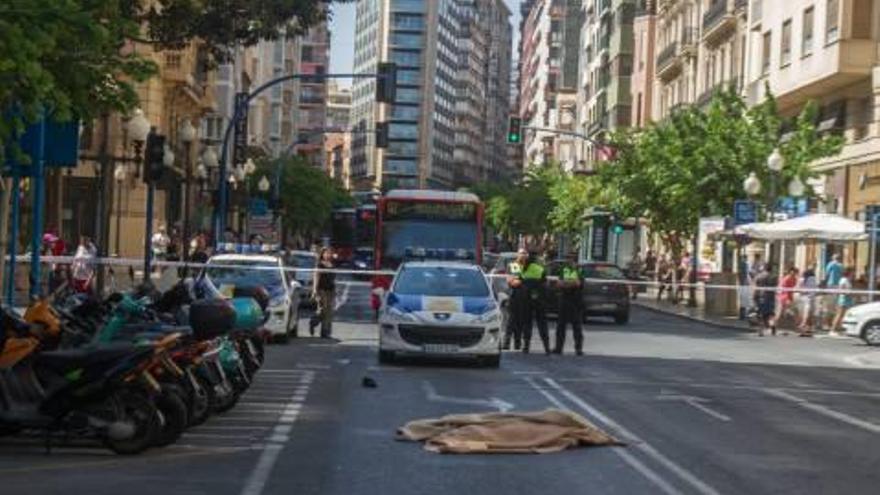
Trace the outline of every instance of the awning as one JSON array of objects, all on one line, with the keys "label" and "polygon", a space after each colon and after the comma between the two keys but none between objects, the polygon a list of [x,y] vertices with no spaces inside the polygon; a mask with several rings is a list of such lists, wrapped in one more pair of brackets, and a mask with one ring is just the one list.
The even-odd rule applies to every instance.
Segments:
[{"label": "awning", "polygon": [[771,223],[756,223],[739,226],[736,230],[754,239],[774,241],[775,240],[801,240],[834,241],[842,242],[863,240],[867,238],[864,224],[838,215],[830,214],[812,214],[783,221]]}]

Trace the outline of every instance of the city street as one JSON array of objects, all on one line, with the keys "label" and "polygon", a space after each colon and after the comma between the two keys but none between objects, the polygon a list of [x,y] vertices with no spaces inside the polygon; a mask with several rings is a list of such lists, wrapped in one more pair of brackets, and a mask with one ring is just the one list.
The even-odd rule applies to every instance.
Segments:
[{"label": "city street", "polygon": [[[267,363],[236,409],[186,433],[178,444],[133,458],[118,457],[99,449],[60,446],[47,455],[40,440],[0,442],[0,471],[5,493],[178,494],[408,494],[457,493],[702,493],[876,493],[880,449],[876,448],[880,425],[880,352],[849,339],[767,338],[715,328],[639,309],[627,327],[598,320],[588,325],[586,357],[506,354],[498,371],[450,361],[377,366],[375,325],[367,323],[339,323],[336,328],[337,344],[306,337],[269,349]],[[420,445],[394,441],[394,430],[409,420],[508,407],[516,411],[564,408],[579,413],[625,442],[627,446],[582,449],[547,455],[491,456],[445,456],[425,452]],[[378,388],[363,388],[363,377],[375,379]]]}]

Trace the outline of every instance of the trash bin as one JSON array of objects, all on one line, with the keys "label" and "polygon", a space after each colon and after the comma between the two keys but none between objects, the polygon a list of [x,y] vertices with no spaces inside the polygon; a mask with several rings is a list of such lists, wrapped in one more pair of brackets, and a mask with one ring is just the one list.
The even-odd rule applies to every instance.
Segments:
[{"label": "trash bin", "polygon": [[[736,273],[710,273],[705,291],[705,310],[707,315],[718,316],[738,316],[738,294],[736,288]],[[717,286],[725,286],[722,288]]]}]

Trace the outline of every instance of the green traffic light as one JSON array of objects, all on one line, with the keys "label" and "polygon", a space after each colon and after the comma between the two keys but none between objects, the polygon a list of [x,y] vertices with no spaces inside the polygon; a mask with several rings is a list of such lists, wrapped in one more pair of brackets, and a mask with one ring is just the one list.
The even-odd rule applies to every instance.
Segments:
[{"label": "green traffic light", "polygon": [[521,135],[512,133],[508,135],[508,142],[512,143],[516,143],[520,142],[520,136]]}]

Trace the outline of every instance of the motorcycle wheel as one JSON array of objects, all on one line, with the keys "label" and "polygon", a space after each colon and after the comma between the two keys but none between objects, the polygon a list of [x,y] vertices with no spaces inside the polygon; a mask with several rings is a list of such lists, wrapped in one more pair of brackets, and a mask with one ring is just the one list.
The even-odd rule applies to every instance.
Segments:
[{"label": "motorcycle wheel", "polygon": [[253,346],[256,351],[255,357],[259,367],[263,365],[265,361],[265,343],[263,339],[258,336],[254,336],[249,339],[253,345]]},{"label": "motorcycle wheel", "polygon": [[194,375],[194,384],[190,384],[190,399],[188,412],[189,414],[189,426],[191,427],[199,425],[205,422],[211,415],[210,399],[207,387],[198,377]]},{"label": "motorcycle wheel", "polygon": [[161,428],[160,419],[155,406],[146,396],[137,393],[125,392],[115,394],[110,400],[115,411],[116,421],[132,421],[136,432],[130,437],[125,439],[115,439],[105,436],[101,439],[105,446],[117,454],[124,455],[133,455],[141,453],[154,445]]},{"label": "motorcycle wheel", "polygon": [[154,401],[158,410],[160,411],[164,419],[164,423],[156,439],[155,446],[160,447],[167,446],[177,441],[186,429],[188,424],[187,406],[184,399],[184,392],[176,385],[163,384],[161,393],[155,397]]},{"label": "motorcycle wheel", "polygon": [[237,403],[240,398],[240,394],[235,391],[233,387],[229,386],[229,392],[224,396],[215,395],[216,400],[213,406],[213,412],[222,414],[232,409]]}]

